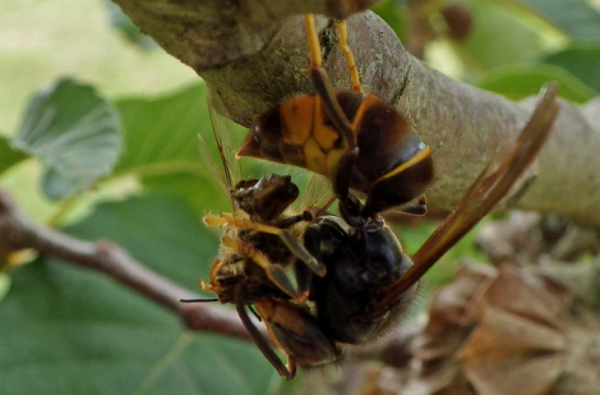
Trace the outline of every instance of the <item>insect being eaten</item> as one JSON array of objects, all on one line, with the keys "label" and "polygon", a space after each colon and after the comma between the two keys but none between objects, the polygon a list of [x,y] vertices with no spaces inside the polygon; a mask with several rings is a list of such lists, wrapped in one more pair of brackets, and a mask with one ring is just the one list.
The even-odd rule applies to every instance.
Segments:
[{"label": "insect being eaten", "polygon": [[[208,226],[225,226],[220,255],[213,264],[209,282],[201,284],[205,290],[216,293],[221,303],[233,303],[256,345],[278,372],[288,380],[294,378],[297,366],[312,367],[339,361],[347,344],[361,344],[376,340],[396,324],[414,296],[417,282],[430,267],[504,197],[511,187],[536,156],[548,136],[558,109],[556,102],[557,84],[551,83],[543,89],[536,109],[512,149],[494,171],[484,170],[452,212],[412,257],[404,253],[397,238],[378,213],[398,205],[404,212],[421,213],[426,209],[422,193],[433,177],[431,153],[402,115],[373,95],[334,91],[321,64],[319,43],[312,16],[308,14],[305,19],[311,57],[310,74],[316,93],[289,99],[260,117],[238,154],[304,167],[329,178],[339,202],[340,217],[325,213],[328,205],[312,202],[296,215],[285,211],[299,193],[289,178],[272,175],[256,180],[234,183],[229,171],[230,161],[220,132],[215,131],[234,211],[204,218]],[[247,311],[252,304],[256,309],[255,315],[265,323],[271,340],[287,357],[286,365],[256,328]],[[352,193],[351,189],[367,195],[364,204]],[[345,24],[339,25],[342,48],[345,43]],[[355,90],[360,91],[358,76],[355,72]],[[386,155],[379,155],[383,143]]]},{"label": "insect being eaten", "polygon": [[[207,214],[203,220],[209,226],[220,226],[224,228],[219,255],[213,263],[208,281],[201,281],[202,290],[215,293],[219,302],[234,304],[242,321],[257,346],[282,375],[289,379],[295,376],[295,358],[289,358],[288,365],[284,365],[262,334],[255,326],[248,313],[248,305],[253,314],[264,322],[273,341],[281,337],[282,330],[289,335],[284,337],[285,344],[278,344],[281,348],[290,349],[296,348],[304,365],[322,364],[324,357],[327,362],[338,360],[342,351],[318,329],[318,324],[311,307],[315,303],[308,300],[313,277],[324,277],[326,270],[324,264],[315,258],[300,241],[310,224],[323,219],[325,211],[334,200],[331,193],[325,191],[323,180],[313,177],[303,195],[295,205],[297,209],[293,209],[293,202],[299,197],[299,189],[291,181],[291,177],[269,174],[258,179],[242,180],[240,165],[234,157],[235,137],[232,129],[224,126],[214,108],[224,108],[217,96],[207,91],[214,134],[222,164],[223,172],[212,158],[207,146],[202,139],[200,145],[202,157],[229,198],[232,206],[232,213]],[[292,345],[295,338],[308,339],[307,345]],[[183,302],[207,302],[211,299],[183,300]]]}]

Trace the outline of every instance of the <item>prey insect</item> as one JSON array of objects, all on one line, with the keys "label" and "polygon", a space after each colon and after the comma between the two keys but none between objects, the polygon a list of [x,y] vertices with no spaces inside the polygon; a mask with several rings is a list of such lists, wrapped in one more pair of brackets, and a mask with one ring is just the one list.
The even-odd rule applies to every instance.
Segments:
[{"label": "prey insect", "polygon": [[[237,155],[248,155],[308,168],[332,179],[334,192],[340,200],[340,217],[322,215],[311,223],[303,233],[304,244],[310,255],[326,267],[326,274],[321,277],[309,272],[304,264],[299,266],[302,279],[310,279],[308,298],[310,313],[295,323],[297,317],[270,324],[270,335],[288,356],[287,366],[273,356],[272,350],[265,354],[278,371],[288,379],[294,376],[295,365],[312,366],[329,363],[341,356],[344,344],[362,344],[376,339],[387,332],[398,320],[414,296],[416,283],[429,268],[505,196],[542,147],[559,109],[555,101],[558,85],[550,82],[542,91],[538,105],[514,146],[495,170],[485,169],[453,211],[412,258],[404,253],[397,239],[377,213],[401,203],[405,211],[412,211],[415,205],[410,202],[419,196],[432,178],[432,166],[430,152],[399,114],[386,118],[391,110],[383,110],[369,123],[364,121],[371,108],[382,108],[382,102],[373,96],[333,91],[320,64],[318,42],[311,15],[307,16],[306,23],[312,57],[311,76],[317,94],[290,99],[263,115]],[[386,149],[382,155],[367,126],[381,124],[387,125],[397,121],[406,126],[399,129],[377,129],[373,135],[387,139],[381,144],[401,151],[396,157]],[[377,177],[365,177],[369,170],[361,167],[362,161],[378,157],[385,163],[385,169],[378,168]],[[310,333],[293,330],[303,318],[312,323]],[[365,205],[349,192],[350,188],[367,193]],[[389,138],[397,138],[404,144],[390,145]],[[260,316],[269,316],[268,312],[258,308]],[[290,304],[303,312],[304,305]]]},{"label": "prey insect", "polygon": [[[298,213],[291,213],[289,208],[298,197],[299,191],[288,176],[270,174],[257,180],[242,180],[239,163],[233,158],[234,137],[231,128],[221,127],[214,109],[220,105],[217,97],[209,99],[215,137],[223,169],[222,173],[202,140],[200,146],[203,159],[229,198],[232,206],[232,213],[207,214],[204,220],[207,225],[224,227],[219,255],[212,264],[209,281],[201,281],[202,290],[215,293],[219,302],[234,304],[243,323],[257,346],[281,375],[289,379],[294,378],[296,367],[296,355],[304,366],[335,361],[340,357],[341,351],[332,340],[321,332],[308,300],[312,278],[325,276],[325,265],[311,255],[301,242],[303,234],[309,223],[314,223],[333,200],[328,193],[318,191],[318,181],[315,177],[309,185],[300,206],[303,210]],[[264,322],[271,339],[288,354],[287,366],[282,362],[250,318],[248,311],[249,306],[253,313]],[[181,300],[187,302],[207,302],[215,299]],[[306,340],[306,344],[293,344],[296,339]]]}]

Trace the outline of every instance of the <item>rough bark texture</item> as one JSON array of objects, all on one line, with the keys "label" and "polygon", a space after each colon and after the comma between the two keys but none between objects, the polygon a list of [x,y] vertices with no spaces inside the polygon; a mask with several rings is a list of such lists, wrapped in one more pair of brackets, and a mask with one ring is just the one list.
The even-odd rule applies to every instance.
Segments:
[{"label": "rough bark texture", "polygon": [[[221,95],[232,119],[249,127],[259,114],[287,97],[313,91],[305,74],[308,54],[301,13],[306,12],[346,15],[369,4],[356,4],[351,1],[314,0],[278,2],[263,0],[166,2],[157,0],[115,0],[142,30],[153,37],[167,51],[197,71]],[[407,53],[391,29],[375,15],[367,11],[348,18],[349,44],[354,51],[364,89],[392,103],[417,129],[425,143],[433,148],[436,167],[436,183],[427,194],[432,205],[450,209],[486,164],[501,157],[525,123],[534,104],[533,99],[517,103],[451,79],[431,69]],[[600,154],[600,102],[596,99],[579,109],[564,101],[552,135],[539,157],[534,169],[508,201],[513,207],[558,214],[595,227],[600,226],[600,190]],[[334,85],[342,90],[350,87],[348,72],[342,56],[335,46],[336,36],[325,17],[317,20],[326,69]]]}]

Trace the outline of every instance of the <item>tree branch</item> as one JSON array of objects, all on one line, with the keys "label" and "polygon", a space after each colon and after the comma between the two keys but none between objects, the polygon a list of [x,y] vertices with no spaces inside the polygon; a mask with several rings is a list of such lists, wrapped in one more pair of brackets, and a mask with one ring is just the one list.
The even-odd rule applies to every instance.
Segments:
[{"label": "tree branch", "polygon": [[[153,37],[167,51],[194,69],[220,94],[232,118],[243,125],[250,126],[258,115],[287,97],[313,91],[310,82],[302,73],[307,67],[307,46],[301,18],[288,16],[305,12],[323,13],[354,2],[325,0],[273,2],[266,0],[244,0],[236,2],[212,2],[208,1],[178,2],[115,0],[142,30]],[[433,148],[436,167],[436,183],[428,193],[428,199],[434,206],[449,209],[457,202],[485,165],[502,157],[528,118],[533,106],[532,100],[516,103],[499,96],[451,79],[431,69],[406,52],[392,30],[374,14],[368,12],[348,18],[349,44],[354,51],[364,88],[394,105],[417,129],[425,143]],[[600,226],[600,182],[600,154],[600,123],[597,116],[600,103],[595,100],[578,109],[566,102],[561,102],[561,110],[551,137],[540,155],[535,167],[537,174],[531,173],[509,201],[516,208],[555,213],[587,225]],[[341,89],[349,89],[350,81],[343,57],[335,47],[335,34],[325,18],[319,18],[317,27],[321,34],[326,69],[334,85]]]},{"label": "tree branch", "polygon": [[192,330],[213,332],[246,340],[250,339],[246,330],[235,312],[220,306],[195,303],[181,303],[177,301],[181,298],[192,299],[200,296],[153,272],[131,257],[127,252],[117,245],[106,241],[101,241],[94,243],[79,240],[52,229],[36,224],[15,206],[8,194],[0,190],[0,250],[7,253],[30,248],[36,250],[41,254],[65,260],[71,263],[104,273],[126,286],[151,299],[179,315],[184,323]]}]

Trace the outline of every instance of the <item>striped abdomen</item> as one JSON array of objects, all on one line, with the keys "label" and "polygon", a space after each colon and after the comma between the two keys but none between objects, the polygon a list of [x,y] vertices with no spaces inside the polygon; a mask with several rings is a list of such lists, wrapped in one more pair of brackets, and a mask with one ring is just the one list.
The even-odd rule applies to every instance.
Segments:
[{"label": "striped abdomen", "polygon": [[[352,125],[359,153],[350,178],[350,187],[368,195],[364,211],[369,215],[407,202],[420,195],[433,178],[433,168],[430,149],[424,145],[412,127],[399,113],[374,95],[349,92],[337,92],[336,97],[345,115]],[[328,117],[318,95],[304,95],[289,99],[262,115],[238,152],[238,156],[250,156],[309,169],[331,179],[341,157],[349,148]]]}]

